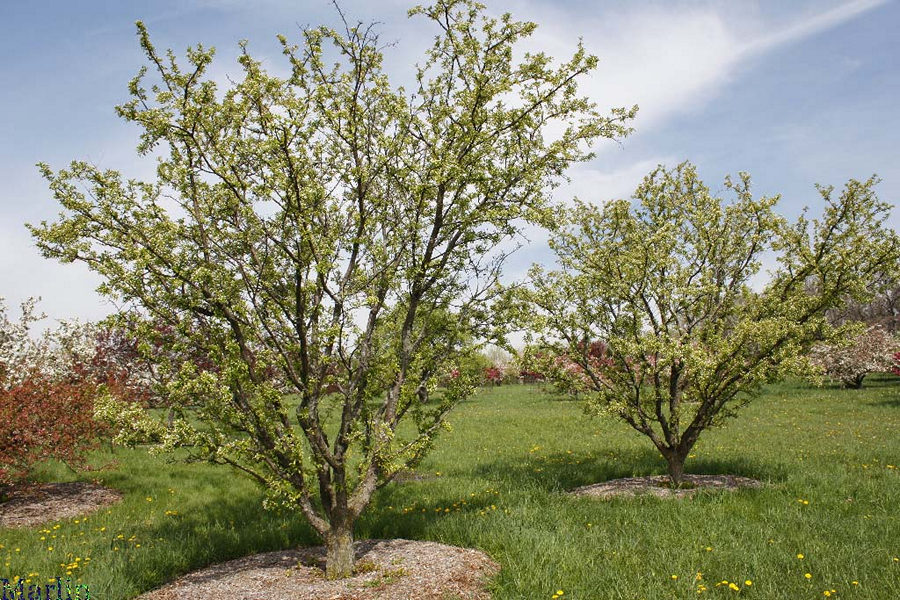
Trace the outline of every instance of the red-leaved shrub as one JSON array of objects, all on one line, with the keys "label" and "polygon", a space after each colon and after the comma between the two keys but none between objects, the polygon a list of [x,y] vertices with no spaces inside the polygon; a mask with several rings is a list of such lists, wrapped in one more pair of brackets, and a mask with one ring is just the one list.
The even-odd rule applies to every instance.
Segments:
[{"label": "red-leaved shrub", "polygon": [[81,465],[87,451],[96,447],[102,428],[93,418],[93,404],[98,389],[83,377],[54,379],[38,371],[34,371],[13,386],[0,385],[0,422],[2,429],[0,436],[0,488],[16,483],[28,475],[34,464],[49,459],[60,460],[71,466]]},{"label": "red-leaved shrub", "polygon": [[496,366],[492,365],[492,366],[485,368],[483,373],[485,381],[491,385],[500,385],[503,380],[503,373],[501,369]]}]

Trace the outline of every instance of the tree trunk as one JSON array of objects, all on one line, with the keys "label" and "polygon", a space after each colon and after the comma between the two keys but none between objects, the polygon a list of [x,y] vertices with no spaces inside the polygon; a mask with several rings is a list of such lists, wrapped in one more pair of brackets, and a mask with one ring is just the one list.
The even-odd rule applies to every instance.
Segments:
[{"label": "tree trunk", "polygon": [[861,389],[863,384],[863,380],[866,374],[864,374],[851,377],[844,380],[844,384],[846,388],[853,389]]},{"label": "tree trunk", "polygon": [[683,483],[684,469],[684,465],[686,454],[681,452],[676,449],[674,449],[664,454],[668,465],[668,475],[673,488],[677,489]]},{"label": "tree trunk", "polygon": [[327,537],[326,542],[327,553],[326,558],[326,577],[331,580],[345,578],[353,575],[354,557],[354,549],[352,527],[331,525],[333,526]]}]

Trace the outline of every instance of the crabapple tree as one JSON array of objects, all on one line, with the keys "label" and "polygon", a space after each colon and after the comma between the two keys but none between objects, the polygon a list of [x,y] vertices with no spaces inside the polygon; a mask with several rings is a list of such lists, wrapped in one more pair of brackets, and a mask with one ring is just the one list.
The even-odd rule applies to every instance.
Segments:
[{"label": "crabapple tree", "polygon": [[[735,413],[735,409],[750,400],[763,383],[810,368],[804,357],[814,342],[838,338],[843,330],[830,324],[825,313],[848,299],[866,301],[873,274],[894,269],[898,258],[898,238],[884,223],[890,208],[875,196],[876,179],[848,182],[839,196],[829,187],[819,187],[825,211],[812,222],[803,215],[791,224],[774,210],[778,197],[752,197],[748,174],[724,184],[735,196],[729,203],[711,194],[690,163],[682,163],[673,169],[657,168],[642,181],[631,201],[616,200],[599,207],[577,202],[569,224],[555,233],[551,242],[562,268],[549,272],[535,266],[527,298],[548,343],[576,366],[555,371],[594,408],[612,413],[649,438],[665,459],[673,486],[682,481],[685,460],[703,431]],[[771,249],[779,260],[767,283],[756,291],[750,284],[761,268],[761,255]],[[603,353],[591,352],[598,340],[603,343]]]},{"label": "crabapple tree", "polygon": [[[137,27],[153,80],[145,67],[129,86],[131,97],[117,112],[143,129],[138,151],[160,155],[155,181],[135,181],[80,161],[61,171],[40,167],[64,212],[58,221],[30,228],[46,256],[85,263],[105,279],[100,289],[135,315],[176,329],[179,351],[203,355],[210,365],[162,365],[173,376],[167,387],[170,402],[185,409],[171,428],[154,430],[164,448],[187,447],[193,457],[233,466],[262,483],[271,499],[299,510],[327,544],[327,576],[344,577],[353,571],[353,526],[376,489],[422,458],[451,408],[471,391],[462,376],[437,389],[436,378],[477,340],[489,339],[500,268],[522,222],[548,222],[549,189],[573,162],[587,159],[593,140],[625,136],[634,108],[602,113],[578,92],[578,82],[597,62],[580,47],[566,62],[515,50],[537,27],[532,23],[486,16],[483,6],[471,0],[438,0],[431,6],[413,8],[409,15],[429,21],[438,35],[417,70],[413,93],[392,86],[384,72],[382,48],[372,26],[346,24],[340,31],[325,27],[306,29],[298,46],[280,37],[290,73],[285,78],[268,72],[242,43],[238,77],[224,89],[206,75],[214,50],[190,47],[185,61],[156,51],[143,24]],[[153,425],[132,405],[134,431],[153,434]],[[414,424],[402,436],[398,424],[404,419]]]},{"label": "crabapple tree", "polygon": [[839,381],[847,388],[862,389],[864,377],[871,372],[890,372],[893,366],[895,353],[899,346],[896,338],[888,333],[881,326],[872,326],[857,334],[837,343],[829,344],[821,344],[814,346],[810,353],[811,361],[822,369],[827,377]]}]

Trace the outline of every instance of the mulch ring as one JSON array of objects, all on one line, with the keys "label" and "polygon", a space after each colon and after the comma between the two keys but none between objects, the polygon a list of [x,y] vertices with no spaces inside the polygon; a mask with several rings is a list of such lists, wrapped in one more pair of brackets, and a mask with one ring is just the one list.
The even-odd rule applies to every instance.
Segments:
[{"label": "mulch ring", "polygon": [[67,482],[65,483],[48,483],[30,484],[12,489],[8,496],[8,500],[0,505],[0,527],[21,527],[32,526],[51,521],[84,515],[121,500],[122,496],[120,492],[94,483],[82,482]]},{"label": "mulch ring", "polygon": [[486,580],[499,572],[499,566],[483,552],[430,542],[397,539],[356,541],[356,575],[342,580],[326,580],[324,573],[324,547],[319,547],[263,553],[221,563],[186,575],[162,587],[139,596],[137,600],[206,600],[210,598],[229,598],[241,600],[444,600],[448,598],[471,600],[488,600],[490,595],[485,588]]},{"label": "mulch ring", "polygon": [[581,487],[572,490],[568,493],[578,496],[588,496],[604,498],[649,494],[662,498],[679,498],[691,496],[699,490],[708,489],[734,490],[740,488],[757,488],[763,485],[760,481],[746,477],[731,475],[704,475],[684,474],[683,479],[685,487],[677,489],[671,489],[668,476],[648,476],[617,479]]}]

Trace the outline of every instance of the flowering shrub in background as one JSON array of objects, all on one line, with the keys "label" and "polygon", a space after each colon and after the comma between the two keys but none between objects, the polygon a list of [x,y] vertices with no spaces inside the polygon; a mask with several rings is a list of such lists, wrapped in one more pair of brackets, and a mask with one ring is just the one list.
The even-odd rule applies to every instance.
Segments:
[{"label": "flowering shrub in background", "polygon": [[886,372],[896,368],[895,364],[898,346],[897,340],[879,326],[873,326],[852,338],[845,344],[824,344],[816,346],[810,351],[810,360],[820,367],[829,378],[839,381],[847,388],[858,389],[862,387],[864,377],[870,372]]},{"label": "flowering shrub in background", "polygon": [[8,317],[5,303],[0,299],[0,430],[0,499],[4,488],[25,478],[36,463],[53,458],[72,466],[82,464],[84,454],[95,446],[103,428],[93,419],[94,401],[101,390],[91,371],[90,365],[94,354],[95,325],[66,321],[38,336],[31,336],[32,325],[44,317],[35,310],[36,300],[30,299],[23,303],[19,320],[15,322]]},{"label": "flowering shrub in background", "polygon": [[492,365],[484,369],[484,381],[492,386],[502,384],[504,377],[503,371],[499,367]]},{"label": "flowering shrub in background", "polygon": [[[577,344],[580,353],[560,352],[552,348],[547,347],[527,348],[522,354],[523,373],[531,373],[537,380],[551,382],[555,391],[577,398],[592,391],[592,375],[613,367],[606,344],[598,340],[589,343],[585,342]],[[584,364],[592,368],[591,372],[586,371]]]},{"label": "flowering shrub in background", "polygon": [[19,321],[14,321],[9,318],[4,300],[0,297],[0,378],[6,388],[19,384],[33,376],[36,371],[53,380],[69,379],[77,367],[83,377],[95,353],[95,341],[98,329],[97,324],[74,321],[60,321],[55,328],[48,329],[40,335],[32,335],[33,325],[46,317],[36,310],[37,300],[32,298],[22,303]]}]

